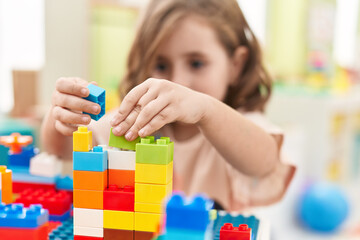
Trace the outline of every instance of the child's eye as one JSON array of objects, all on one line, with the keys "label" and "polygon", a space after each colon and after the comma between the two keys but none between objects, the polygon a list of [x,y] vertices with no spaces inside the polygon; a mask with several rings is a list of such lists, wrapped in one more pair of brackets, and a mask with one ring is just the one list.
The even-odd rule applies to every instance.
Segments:
[{"label": "child's eye", "polygon": [[192,68],[197,69],[201,68],[202,66],[203,68],[204,62],[199,60],[198,60],[194,60],[190,62]]},{"label": "child's eye", "polygon": [[162,63],[158,63],[156,66],[156,70],[162,72],[166,71],[167,67],[166,64]]}]

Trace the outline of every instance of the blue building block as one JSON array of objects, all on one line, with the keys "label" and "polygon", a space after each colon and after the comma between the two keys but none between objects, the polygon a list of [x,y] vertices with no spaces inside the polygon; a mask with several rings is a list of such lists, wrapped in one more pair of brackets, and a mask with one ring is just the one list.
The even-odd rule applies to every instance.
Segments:
[{"label": "blue building block", "polygon": [[98,147],[94,147],[92,151],[88,152],[73,152],[73,170],[90,171],[105,171],[108,167],[107,155],[107,151],[103,151],[102,147],[96,146]]},{"label": "blue building block", "polygon": [[69,176],[57,176],[55,180],[56,188],[56,189],[60,190],[64,190],[71,191],[73,190],[73,179]]},{"label": "blue building block", "polygon": [[29,168],[30,163],[30,159],[36,155],[37,153],[38,155],[39,150],[32,145],[22,148],[22,152],[17,154],[15,154],[9,153],[8,158],[8,166],[9,168],[16,167],[25,167]]},{"label": "blue building block", "polygon": [[251,227],[252,231],[252,240],[256,240],[257,239],[257,235],[259,228],[260,221],[254,216],[244,217],[246,216],[240,215],[232,215],[224,211],[218,211],[217,213],[217,217],[214,223],[213,228],[214,235],[213,239],[215,240],[219,240],[220,238],[220,230],[222,226],[226,223],[231,223],[235,226],[239,226],[241,224],[247,224],[250,229]]},{"label": "blue building block", "polygon": [[166,232],[163,237],[164,240],[182,240],[186,239],[187,240],[212,240],[212,231],[205,232],[199,231],[195,231],[180,229],[166,229]]},{"label": "blue building block", "polygon": [[32,205],[28,208],[24,208],[22,204],[11,204],[7,205],[3,204],[0,204],[0,227],[4,227],[27,228],[36,228],[48,222],[49,218],[48,210],[42,208],[41,204],[36,204]]},{"label": "blue building block", "polygon": [[101,109],[100,113],[98,115],[94,115],[89,113],[84,112],[85,114],[89,114],[91,118],[97,121],[98,120],[105,114],[105,89],[104,89],[92,84],[90,84],[89,83],[88,88],[90,92],[89,96],[83,99],[85,99],[91,101],[100,105]]},{"label": "blue building block", "polygon": [[74,239],[73,230],[73,218],[70,218],[55,229],[49,234],[49,240],[72,240]]},{"label": "blue building block", "polygon": [[49,221],[58,221],[62,222],[70,218],[71,214],[71,210],[68,211],[62,215],[49,215]]},{"label": "blue building block", "polygon": [[168,202],[166,208],[166,229],[178,229],[178,230],[182,229],[196,231],[200,231],[205,232],[210,222],[209,212],[213,206],[213,202],[205,197],[198,195],[189,201],[185,201],[184,196],[180,194],[174,194]]}]

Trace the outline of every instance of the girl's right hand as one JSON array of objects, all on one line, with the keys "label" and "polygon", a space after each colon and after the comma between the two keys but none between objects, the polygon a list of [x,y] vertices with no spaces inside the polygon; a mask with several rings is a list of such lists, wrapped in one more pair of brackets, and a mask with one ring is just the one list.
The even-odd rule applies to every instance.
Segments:
[{"label": "girl's right hand", "polygon": [[91,119],[88,114],[83,114],[83,112],[91,113],[95,115],[100,113],[100,106],[97,104],[82,98],[89,96],[88,82],[82,79],[78,78],[59,78],[56,82],[56,87],[52,99],[52,106],[51,115],[55,122],[55,126],[56,130],[63,134],[67,136],[71,136],[73,132],[77,130],[77,125],[86,125],[90,123]]}]

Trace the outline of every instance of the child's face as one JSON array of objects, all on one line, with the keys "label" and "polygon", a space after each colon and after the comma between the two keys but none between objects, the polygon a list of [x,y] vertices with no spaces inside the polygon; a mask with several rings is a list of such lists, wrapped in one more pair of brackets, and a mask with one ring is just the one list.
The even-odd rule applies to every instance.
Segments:
[{"label": "child's face", "polygon": [[242,54],[242,51],[230,58],[222,45],[219,41],[214,30],[203,18],[195,16],[190,16],[182,20],[169,37],[164,40],[158,49],[156,62],[152,77],[166,79],[190,88],[197,91],[208,94],[220,100],[224,100],[227,89],[230,84],[234,83],[239,75],[243,62],[245,54]]}]

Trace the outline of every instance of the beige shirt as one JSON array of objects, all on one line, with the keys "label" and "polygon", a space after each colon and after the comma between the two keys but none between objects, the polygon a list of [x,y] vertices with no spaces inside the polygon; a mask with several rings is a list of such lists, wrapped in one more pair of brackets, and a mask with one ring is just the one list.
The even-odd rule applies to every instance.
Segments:
[{"label": "beige shirt", "polygon": [[[186,141],[180,142],[174,142],[174,189],[184,191],[187,195],[192,195],[196,193],[206,193],[208,196],[217,201],[228,211],[239,211],[250,207],[267,205],[275,202],[281,199],[285,192],[295,172],[295,167],[283,161],[283,158],[279,158],[278,163],[273,172],[262,178],[258,178],[247,176],[234,168],[224,159],[204,136],[200,133]],[[275,137],[278,143],[279,150],[281,149],[283,134],[278,128],[269,123],[261,113],[257,112],[251,113],[242,113],[245,117],[259,126]],[[108,115],[92,126],[93,136],[97,136],[97,144],[108,144],[110,128],[109,124],[110,116]],[[170,127],[164,127],[161,131],[162,136],[167,136],[175,140]]]}]

